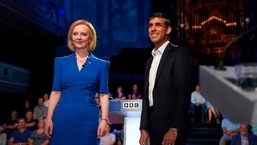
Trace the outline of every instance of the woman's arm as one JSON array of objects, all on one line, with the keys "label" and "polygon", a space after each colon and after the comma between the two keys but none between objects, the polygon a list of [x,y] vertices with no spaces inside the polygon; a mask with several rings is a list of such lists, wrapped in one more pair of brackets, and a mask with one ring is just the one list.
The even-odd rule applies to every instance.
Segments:
[{"label": "woman's arm", "polygon": [[108,94],[100,94],[100,99],[101,109],[102,113],[101,111],[102,115],[101,113],[101,119],[104,119],[106,122],[105,118],[106,119],[108,120],[109,108],[109,98]]},{"label": "woman's arm", "polygon": [[52,119],[53,113],[59,100],[61,95],[61,91],[52,91],[50,95],[49,104],[47,113],[46,118],[46,120]]}]

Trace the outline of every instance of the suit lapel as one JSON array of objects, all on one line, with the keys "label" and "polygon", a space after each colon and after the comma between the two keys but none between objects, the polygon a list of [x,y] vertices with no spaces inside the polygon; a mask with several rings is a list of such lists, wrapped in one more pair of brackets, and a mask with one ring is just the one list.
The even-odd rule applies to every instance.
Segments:
[{"label": "suit lapel", "polygon": [[151,65],[153,60],[153,56],[151,56],[147,62],[146,65],[146,69],[145,67],[146,71],[145,76],[146,74],[145,79],[145,85],[144,86],[147,91],[148,89],[149,83],[148,79],[149,81],[149,76]]},{"label": "suit lapel", "polygon": [[161,72],[163,68],[164,64],[166,60],[169,55],[168,55],[172,49],[172,45],[169,43],[166,47],[163,53],[158,67],[155,81],[155,83],[156,85],[158,81],[161,74]]}]

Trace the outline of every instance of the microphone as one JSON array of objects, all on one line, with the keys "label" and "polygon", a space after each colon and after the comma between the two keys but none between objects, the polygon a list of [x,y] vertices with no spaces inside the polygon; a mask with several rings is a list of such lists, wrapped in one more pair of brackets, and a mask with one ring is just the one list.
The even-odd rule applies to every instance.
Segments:
[{"label": "microphone", "polygon": [[220,70],[226,70],[226,68],[224,66],[224,61],[223,63],[225,55],[225,54],[227,50],[232,44],[236,42],[243,37],[249,33],[253,31],[257,28],[257,25],[255,25],[255,26],[241,34],[228,43],[226,45],[224,48],[224,49],[223,53],[222,53],[217,65],[216,64],[215,69]]},{"label": "microphone", "polygon": [[[83,68],[86,64],[84,63],[86,63],[85,61],[82,65]],[[91,62],[88,62],[88,64],[91,64]]]}]

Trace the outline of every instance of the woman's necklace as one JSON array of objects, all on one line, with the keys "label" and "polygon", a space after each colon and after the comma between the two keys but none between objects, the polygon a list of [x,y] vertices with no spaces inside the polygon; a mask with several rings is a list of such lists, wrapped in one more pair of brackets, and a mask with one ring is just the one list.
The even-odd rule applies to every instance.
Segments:
[{"label": "woman's necklace", "polygon": [[87,56],[84,58],[79,59],[77,56],[76,59],[79,63],[85,63],[85,61],[88,57]]},{"label": "woman's necklace", "polygon": [[81,60],[77,59],[78,62],[83,63],[85,62],[85,60]]}]

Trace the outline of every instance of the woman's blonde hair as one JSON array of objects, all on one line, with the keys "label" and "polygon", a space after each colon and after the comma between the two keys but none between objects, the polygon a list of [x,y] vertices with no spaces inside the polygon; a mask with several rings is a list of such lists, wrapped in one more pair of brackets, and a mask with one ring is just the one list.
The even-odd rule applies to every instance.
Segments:
[{"label": "woman's blonde hair", "polygon": [[78,25],[86,25],[89,29],[89,33],[91,41],[90,40],[89,46],[89,50],[90,52],[94,50],[96,46],[97,41],[97,37],[96,32],[92,24],[89,22],[85,20],[84,20],[80,19],[82,20],[77,20],[71,24],[71,25],[68,32],[68,40],[67,44],[70,50],[74,52],[75,51],[75,47],[72,42],[72,35],[74,27]]}]

